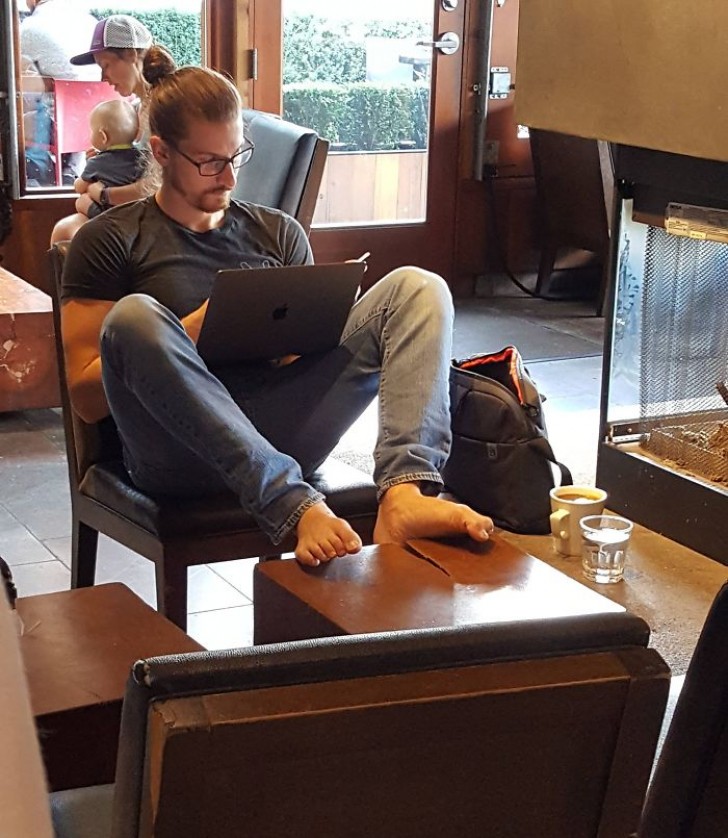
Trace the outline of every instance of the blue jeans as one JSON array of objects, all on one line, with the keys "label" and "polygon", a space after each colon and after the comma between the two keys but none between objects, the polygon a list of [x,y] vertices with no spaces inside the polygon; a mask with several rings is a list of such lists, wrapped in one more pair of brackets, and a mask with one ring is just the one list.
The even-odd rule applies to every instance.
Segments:
[{"label": "blue jeans", "polygon": [[119,300],[106,317],[100,338],[104,389],[123,444],[125,462],[132,480],[146,492],[171,495],[202,495],[231,489],[275,544],[293,528],[304,511],[324,497],[305,481],[326,458],[344,433],[378,393],[379,397],[379,432],[374,455],[374,478],[381,496],[389,487],[402,482],[419,482],[425,491],[438,491],[442,484],[440,472],[450,450],[449,379],[453,311],[450,293],[442,279],[421,269],[406,267],[388,274],[353,305],[338,348],[276,369],[264,361],[208,370],[176,316],[148,295],[132,294]]}]

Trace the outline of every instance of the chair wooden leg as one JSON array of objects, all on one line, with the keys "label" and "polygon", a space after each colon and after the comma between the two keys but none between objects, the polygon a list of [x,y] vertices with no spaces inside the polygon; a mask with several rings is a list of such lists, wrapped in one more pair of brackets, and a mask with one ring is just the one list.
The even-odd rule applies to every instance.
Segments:
[{"label": "chair wooden leg", "polygon": [[163,560],[155,564],[155,572],[157,603],[157,610],[182,629],[186,631],[187,621],[188,571],[187,565],[166,556]]},{"label": "chair wooden leg", "polygon": [[98,539],[98,531],[79,521],[74,515],[72,526],[71,564],[71,588],[76,588],[92,586],[95,581]]}]

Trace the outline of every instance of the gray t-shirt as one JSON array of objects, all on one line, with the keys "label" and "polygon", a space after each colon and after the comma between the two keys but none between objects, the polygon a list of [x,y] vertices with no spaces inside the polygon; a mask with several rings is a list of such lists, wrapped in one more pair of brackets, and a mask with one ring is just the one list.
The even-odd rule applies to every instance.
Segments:
[{"label": "gray t-shirt", "polygon": [[62,300],[77,298],[115,301],[131,293],[148,293],[180,318],[196,310],[208,297],[216,273],[219,269],[246,267],[254,268],[313,263],[309,241],[299,223],[283,212],[248,203],[232,202],[220,227],[203,233],[196,233],[180,225],[163,213],[153,197],[112,208],[83,225],[73,239],[63,271]]}]

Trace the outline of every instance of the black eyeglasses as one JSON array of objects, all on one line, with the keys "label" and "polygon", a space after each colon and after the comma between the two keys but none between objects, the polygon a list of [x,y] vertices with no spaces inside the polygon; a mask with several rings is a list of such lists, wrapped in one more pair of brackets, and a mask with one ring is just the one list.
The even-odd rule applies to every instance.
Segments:
[{"label": "black eyeglasses", "polygon": [[246,147],[235,153],[232,157],[226,158],[213,158],[202,162],[198,162],[182,151],[174,144],[168,141],[167,142],[174,150],[197,168],[201,176],[206,177],[211,177],[219,175],[223,172],[227,165],[231,164],[233,169],[237,170],[249,162],[252,157],[254,150],[254,144],[249,140]]}]

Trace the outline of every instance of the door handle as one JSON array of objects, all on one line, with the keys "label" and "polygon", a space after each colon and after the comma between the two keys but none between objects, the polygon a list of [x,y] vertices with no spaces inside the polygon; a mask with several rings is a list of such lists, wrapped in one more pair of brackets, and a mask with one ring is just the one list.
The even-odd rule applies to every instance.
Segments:
[{"label": "door handle", "polygon": [[439,36],[437,40],[431,41],[422,40],[417,42],[417,46],[431,47],[434,50],[439,50],[442,54],[449,55],[453,54],[458,51],[460,44],[460,38],[456,32],[447,32]]}]

